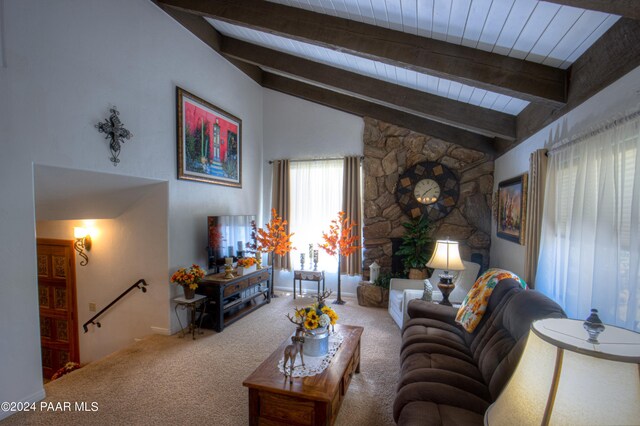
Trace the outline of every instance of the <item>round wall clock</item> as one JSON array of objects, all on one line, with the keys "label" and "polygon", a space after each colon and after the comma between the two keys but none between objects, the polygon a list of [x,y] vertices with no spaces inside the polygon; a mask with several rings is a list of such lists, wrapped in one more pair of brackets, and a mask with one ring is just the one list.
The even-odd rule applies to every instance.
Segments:
[{"label": "round wall clock", "polygon": [[448,215],[455,206],[459,196],[459,183],[457,177],[448,167],[436,162],[427,161],[415,165],[405,171],[399,178],[396,193],[396,199],[400,206],[407,215],[413,218],[425,215],[432,221],[441,219]]}]

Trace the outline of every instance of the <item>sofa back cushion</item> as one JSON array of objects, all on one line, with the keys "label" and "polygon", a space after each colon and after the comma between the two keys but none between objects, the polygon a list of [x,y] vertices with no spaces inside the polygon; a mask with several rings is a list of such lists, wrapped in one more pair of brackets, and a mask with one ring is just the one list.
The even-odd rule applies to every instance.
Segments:
[{"label": "sofa back cushion", "polygon": [[473,354],[478,343],[473,343],[486,332],[485,327],[486,324],[490,324],[501,306],[505,305],[510,298],[514,294],[523,290],[519,283],[515,280],[511,279],[504,279],[499,282],[494,289],[489,299],[486,310],[482,318],[472,333],[465,333],[466,344],[470,347]]},{"label": "sofa back cushion", "polygon": [[492,400],[496,399],[513,373],[523,351],[527,336],[532,322],[545,318],[565,318],[566,315],[560,306],[542,294],[533,290],[524,290],[513,293],[508,301],[498,306],[489,322],[485,325],[482,336],[478,336],[474,342],[475,350],[473,354],[484,380],[488,385]]}]

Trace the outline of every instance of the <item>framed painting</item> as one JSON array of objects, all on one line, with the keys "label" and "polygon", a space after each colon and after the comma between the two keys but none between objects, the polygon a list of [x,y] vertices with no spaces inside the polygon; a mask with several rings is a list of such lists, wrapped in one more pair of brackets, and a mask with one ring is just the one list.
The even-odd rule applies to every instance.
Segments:
[{"label": "framed painting", "polygon": [[497,207],[497,235],[498,237],[524,245],[525,241],[526,206],[527,192],[527,173],[520,176],[500,182],[498,186]]},{"label": "framed painting", "polygon": [[242,166],[241,156],[242,152],[241,147],[242,123],[240,119],[204,100],[178,87],[177,92],[178,170],[178,179],[190,180],[241,188]]}]

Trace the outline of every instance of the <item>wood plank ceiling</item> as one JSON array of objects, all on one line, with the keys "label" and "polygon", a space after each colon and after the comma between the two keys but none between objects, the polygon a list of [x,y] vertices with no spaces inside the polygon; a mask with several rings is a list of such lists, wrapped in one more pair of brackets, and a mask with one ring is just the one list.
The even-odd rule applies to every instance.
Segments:
[{"label": "wood plank ceiling", "polygon": [[153,0],[164,10],[211,47],[265,87],[358,115],[372,117],[436,136],[491,154],[500,155],[640,64],[640,1],[571,0],[243,0]]}]

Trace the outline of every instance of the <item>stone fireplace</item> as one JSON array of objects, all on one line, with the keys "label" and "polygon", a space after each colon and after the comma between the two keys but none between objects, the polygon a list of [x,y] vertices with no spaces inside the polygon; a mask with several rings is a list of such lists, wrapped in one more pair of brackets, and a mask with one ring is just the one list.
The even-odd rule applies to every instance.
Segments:
[{"label": "stone fireplace", "polygon": [[381,267],[382,272],[390,272],[392,268],[394,247],[405,233],[402,223],[410,221],[397,203],[395,194],[398,178],[407,168],[424,161],[434,161],[442,163],[453,171],[460,180],[460,197],[453,211],[446,217],[434,223],[432,238],[449,238],[460,242],[461,257],[465,260],[481,260],[483,268],[489,265],[490,234],[491,230],[491,210],[494,163],[490,157],[481,152],[461,147],[450,141],[446,141],[373,119],[365,118],[363,174],[364,180],[363,242],[364,274],[368,277],[368,267],[375,260]]}]

